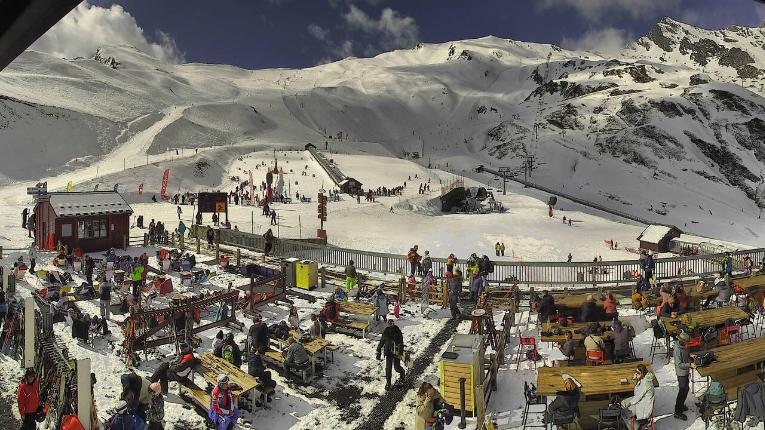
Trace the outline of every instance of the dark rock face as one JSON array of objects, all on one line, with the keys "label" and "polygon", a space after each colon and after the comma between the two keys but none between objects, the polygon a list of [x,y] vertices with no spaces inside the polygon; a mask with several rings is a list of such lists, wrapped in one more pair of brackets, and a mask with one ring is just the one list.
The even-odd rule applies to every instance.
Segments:
[{"label": "dark rock face", "polygon": [[739,144],[748,150],[752,150],[757,160],[761,162],[765,163],[765,121],[756,117],[744,123],[730,126],[731,133]]},{"label": "dark rock face", "polygon": [[671,52],[674,50],[673,45],[672,39],[668,38],[664,33],[667,29],[666,24],[663,20],[661,23],[655,26],[650,30],[646,36],[647,39],[651,41],[655,44],[661,49],[667,52]]},{"label": "dark rock face", "polygon": [[649,76],[645,65],[640,65],[638,66],[630,66],[623,69],[617,69],[605,70],[603,73],[604,76],[616,76],[621,77],[625,73],[629,74],[633,78],[634,82],[639,83],[648,83],[654,81],[655,79]]},{"label": "dark rock face", "polygon": [[657,168],[656,159],[671,159],[679,161],[685,159],[685,154],[682,144],[674,137],[670,135],[663,130],[651,125],[644,125],[639,127],[631,128],[604,138],[598,138],[595,144],[602,153],[607,153],[614,157],[621,158],[625,163],[639,165],[653,169]]},{"label": "dark rock face", "polygon": [[727,50],[713,41],[705,38],[695,42],[691,42],[686,36],[680,41],[679,50],[682,54],[690,53],[690,58],[697,63],[703,66],[708,64],[710,57],[718,57]]},{"label": "dark rock face", "polygon": [[547,122],[556,127],[562,129],[583,129],[584,127],[578,118],[578,113],[575,107],[569,103],[552,113],[546,116]]},{"label": "dark rock face", "polygon": [[622,101],[622,107],[615,114],[627,124],[633,126],[639,126],[646,123],[647,113],[646,109],[638,107],[633,99],[626,99]]},{"label": "dark rock face", "polygon": [[702,74],[695,74],[690,77],[689,81],[690,85],[700,85],[705,84],[710,82],[710,79],[708,75]]},{"label": "dark rock face", "polygon": [[719,146],[701,139],[688,130],[683,132],[693,144],[700,149],[705,156],[718,165],[720,173],[727,179],[729,183],[739,188],[750,198],[754,200],[755,196],[755,192],[745,181],[759,182],[759,177],[750,171],[747,167],[743,165],[739,156],[731,152],[727,147],[724,142]]},{"label": "dark rock face", "polygon": [[612,90],[609,94],[611,96],[617,96],[630,94],[642,92],[642,90],[636,89],[614,89],[616,90]]},{"label": "dark rock face", "polygon": [[737,47],[733,47],[725,53],[719,58],[719,64],[725,66],[733,67],[734,68],[738,68],[744,65],[754,63],[754,61],[750,55],[746,52]]},{"label": "dark rock face", "polygon": [[563,80],[564,81],[550,81],[536,88],[533,92],[529,94],[524,101],[527,101],[534,97],[542,97],[546,94],[559,94],[566,100],[587,95],[596,92],[605,90],[619,86],[615,83],[605,83],[597,85],[582,85]]},{"label": "dark rock face", "polygon": [[714,100],[728,110],[735,111],[746,115],[763,114],[763,107],[749,100],[727,91],[715,89],[710,89],[708,93],[712,94]]}]

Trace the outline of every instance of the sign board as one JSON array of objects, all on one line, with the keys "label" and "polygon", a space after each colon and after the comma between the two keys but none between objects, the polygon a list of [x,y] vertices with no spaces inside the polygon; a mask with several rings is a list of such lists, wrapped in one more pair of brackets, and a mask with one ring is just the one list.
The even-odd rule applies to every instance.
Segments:
[{"label": "sign board", "polygon": [[227,212],[227,204],[228,198],[226,193],[220,192],[199,192],[197,200],[198,207],[198,211],[204,213],[211,213],[216,212],[220,213]]}]

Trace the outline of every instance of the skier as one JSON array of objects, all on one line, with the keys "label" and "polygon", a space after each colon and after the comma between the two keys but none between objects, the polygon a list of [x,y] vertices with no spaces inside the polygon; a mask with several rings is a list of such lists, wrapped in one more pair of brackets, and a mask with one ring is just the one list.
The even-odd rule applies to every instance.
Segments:
[{"label": "skier", "polygon": [[181,220],[182,210],[180,206],[177,206],[177,211],[178,219]]},{"label": "skier", "polygon": [[393,366],[400,376],[399,382],[402,382],[405,376],[405,371],[401,366],[400,361],[403,355],[403,350],[404,344],[402,332],[395,324],[393,319],[388,320],[388,325],[385,329],[378,344],[376,358],[381,361],[381,352],[384,351],[386,363],[386,384],[385,389],[389,390],[391,386],[391,375]]}]

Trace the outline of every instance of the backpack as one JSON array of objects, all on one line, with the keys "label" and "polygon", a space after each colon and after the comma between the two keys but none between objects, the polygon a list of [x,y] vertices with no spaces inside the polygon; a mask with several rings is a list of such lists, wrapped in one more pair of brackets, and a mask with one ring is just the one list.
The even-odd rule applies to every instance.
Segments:
[{"label": "backpack", "polygon": [[404,349],[404,345],[400,343],[394,343],[393,348],[393,355],[397,357],[399,357],[403,356]]},{"label": "backpack", "polygon": [[716,339],[718,335],[718,330],[714,327],[709,327],[703,334],[701,339],[703,343],[709,343]]},{"label": "backpack", "polygon": [[222,351],[222,358],[229,362],[233,363],[233,348],[228,344],[227,344],[223,346]]},{"label": "backpack", "polygon": [[711,403],[720,403],[727,398],[726,392],[724,386],[718,381],[713,379],[710,382],[706,393],[708,401]]},{"label": "backpack", "polygon": [[697,367],[703,367],[708,365],[717,359],[713,351],[708,351],[703,353],[696,356],[694,361]]}]

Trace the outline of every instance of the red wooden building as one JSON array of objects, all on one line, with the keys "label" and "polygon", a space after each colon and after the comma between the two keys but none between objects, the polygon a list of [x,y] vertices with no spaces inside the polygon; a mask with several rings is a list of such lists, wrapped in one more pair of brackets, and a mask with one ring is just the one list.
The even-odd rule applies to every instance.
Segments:
[{"label": "red wooden building", "polygon": [[119,193],[111,191],[98,191],[94,192],[54,192],[38,197],[34,211],[36,220],[35,227],[37,249],[50,249],[51,244],[56,244],[60,241],[63,245],[67,245],[72,249],[80,248],[85,252],[96,252],[125,246],[129,234],[130,220],[133,210]]}]

